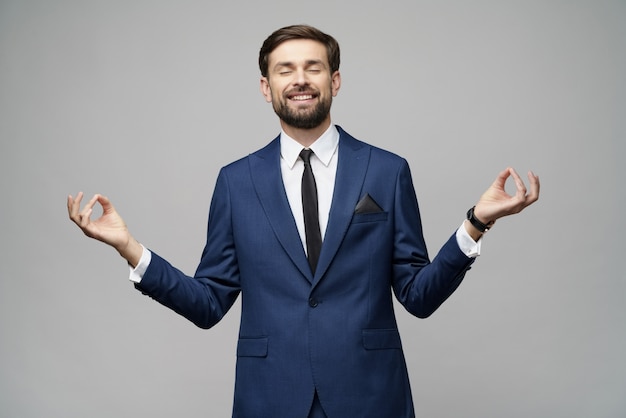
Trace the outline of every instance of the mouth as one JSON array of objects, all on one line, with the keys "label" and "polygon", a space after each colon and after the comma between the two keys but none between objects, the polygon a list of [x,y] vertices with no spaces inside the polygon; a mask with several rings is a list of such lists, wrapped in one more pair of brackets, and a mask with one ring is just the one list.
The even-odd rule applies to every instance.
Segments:
[{"label": "mouth", "polygon": [[318,95],[314,93],[304,92],[299,92],[295,93],[292,93],[287,95],[288,100],[299,103],[305,103],[313,100],[317,98],[319,96]]}]

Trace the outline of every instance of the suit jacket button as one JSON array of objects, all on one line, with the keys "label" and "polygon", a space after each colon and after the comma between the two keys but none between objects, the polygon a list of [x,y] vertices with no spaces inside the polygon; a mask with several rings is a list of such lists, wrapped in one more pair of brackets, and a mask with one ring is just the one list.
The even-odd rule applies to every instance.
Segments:
[{"label": "suit jacket button", "polygon": [[313,308],[317,307],[319,303],[316,299],[312,298],[310,298],[309,301],[309,306]]}]

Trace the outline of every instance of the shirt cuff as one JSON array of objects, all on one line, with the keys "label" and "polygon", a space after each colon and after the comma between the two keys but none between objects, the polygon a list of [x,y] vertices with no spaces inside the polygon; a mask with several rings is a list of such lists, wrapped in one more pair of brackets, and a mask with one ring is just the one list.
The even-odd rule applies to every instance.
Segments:
[{"label": "shirt cuff", "polygon": [[465,228],[464,223],[457,230],[456,235],[456,239],[460,249],[466,256],[471,258],[475,258],[479,256],[481,251],[482,237],[477,241],[474,241]]},{"label": "shirt cuff", "polygon": [[135,283],[140,283],[151,261],[151,257],[152,253],[142,245],[141,245],[143,249],[141,257],[137,265],[134,269],[129,265],[130,271],[129,280]]}]

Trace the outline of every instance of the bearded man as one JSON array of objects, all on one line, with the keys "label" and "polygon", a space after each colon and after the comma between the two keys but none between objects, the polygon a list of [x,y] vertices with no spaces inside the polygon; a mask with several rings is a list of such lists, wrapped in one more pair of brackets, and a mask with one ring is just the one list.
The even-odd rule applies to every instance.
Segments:
[{"label": "bearded man", "polygon": [[[393,295],[413,316],[427,318],[456,290],[479,253],[482,236],[500,217],[517,213],[539,198],[539,178],[529,171],[530,191],[512,167],[502,171],[469,211],[458,211],[462,222],[431,261],[427,253],[415,191],[406,159],[356,139],[331,121],[330,106],[341,85],[339,46],[334,38],[311,26],[297,25],[280,28],[267,38],[260,51],[261,91],[280,119],[281,133],[267,146],[220,169],[210,207],[207,240],[196,274],[190,278],[134,238],[109,200],[98,193],[81,208],[82,192],[67,200],[69,216],[87,235],[113,246],[131,266],[131,278],[137,289],[204,328],[210,328],[224,316],[241,293],[242,309],[237,355],[233,417],[414,418],[415,414],[406,365],[393,307]],[[507,179],[512,178],[517,189],[513,196],[504,191]],[[92,221],[91,215],[96,203],[103,207],[103,216]]]}]

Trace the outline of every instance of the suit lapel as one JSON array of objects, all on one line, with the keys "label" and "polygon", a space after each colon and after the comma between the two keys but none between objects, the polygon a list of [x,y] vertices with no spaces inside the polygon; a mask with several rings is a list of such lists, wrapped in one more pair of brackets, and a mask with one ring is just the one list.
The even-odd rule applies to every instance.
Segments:
[{"label": "suit lapel", "polygon": [[250,155],[249,161],[252,180],[265,213],[282,247],[305,277],[314,285],[323,276],[337,252],[351,222],[365,176],[369,160],[370,147],[355,139],[338,127],[340,134],[336,180],[328,223],[315,276],[312,278],[310,269],[284,188],[280,166],[280,137],[276,138],[264,148]]},{"label": "suit lapel", "polygon": [[313,280],[308,263],[285,191],[280,168],[280,137],[278,137],[265,147],[249,156],[249,161],[252,181],[258,194],[259,199],[267,217],[282,247],[305,277],[311,282]]},{"label": "suit lapel", "polygon": [[338,127],[340,134],[337,171],[334,190],[329,219],[314,279],[314,284],[318,282],[328,268],[339,248],[352,219],[366,173],[369,160],[370,148],[363,143],[355,139]]}]

